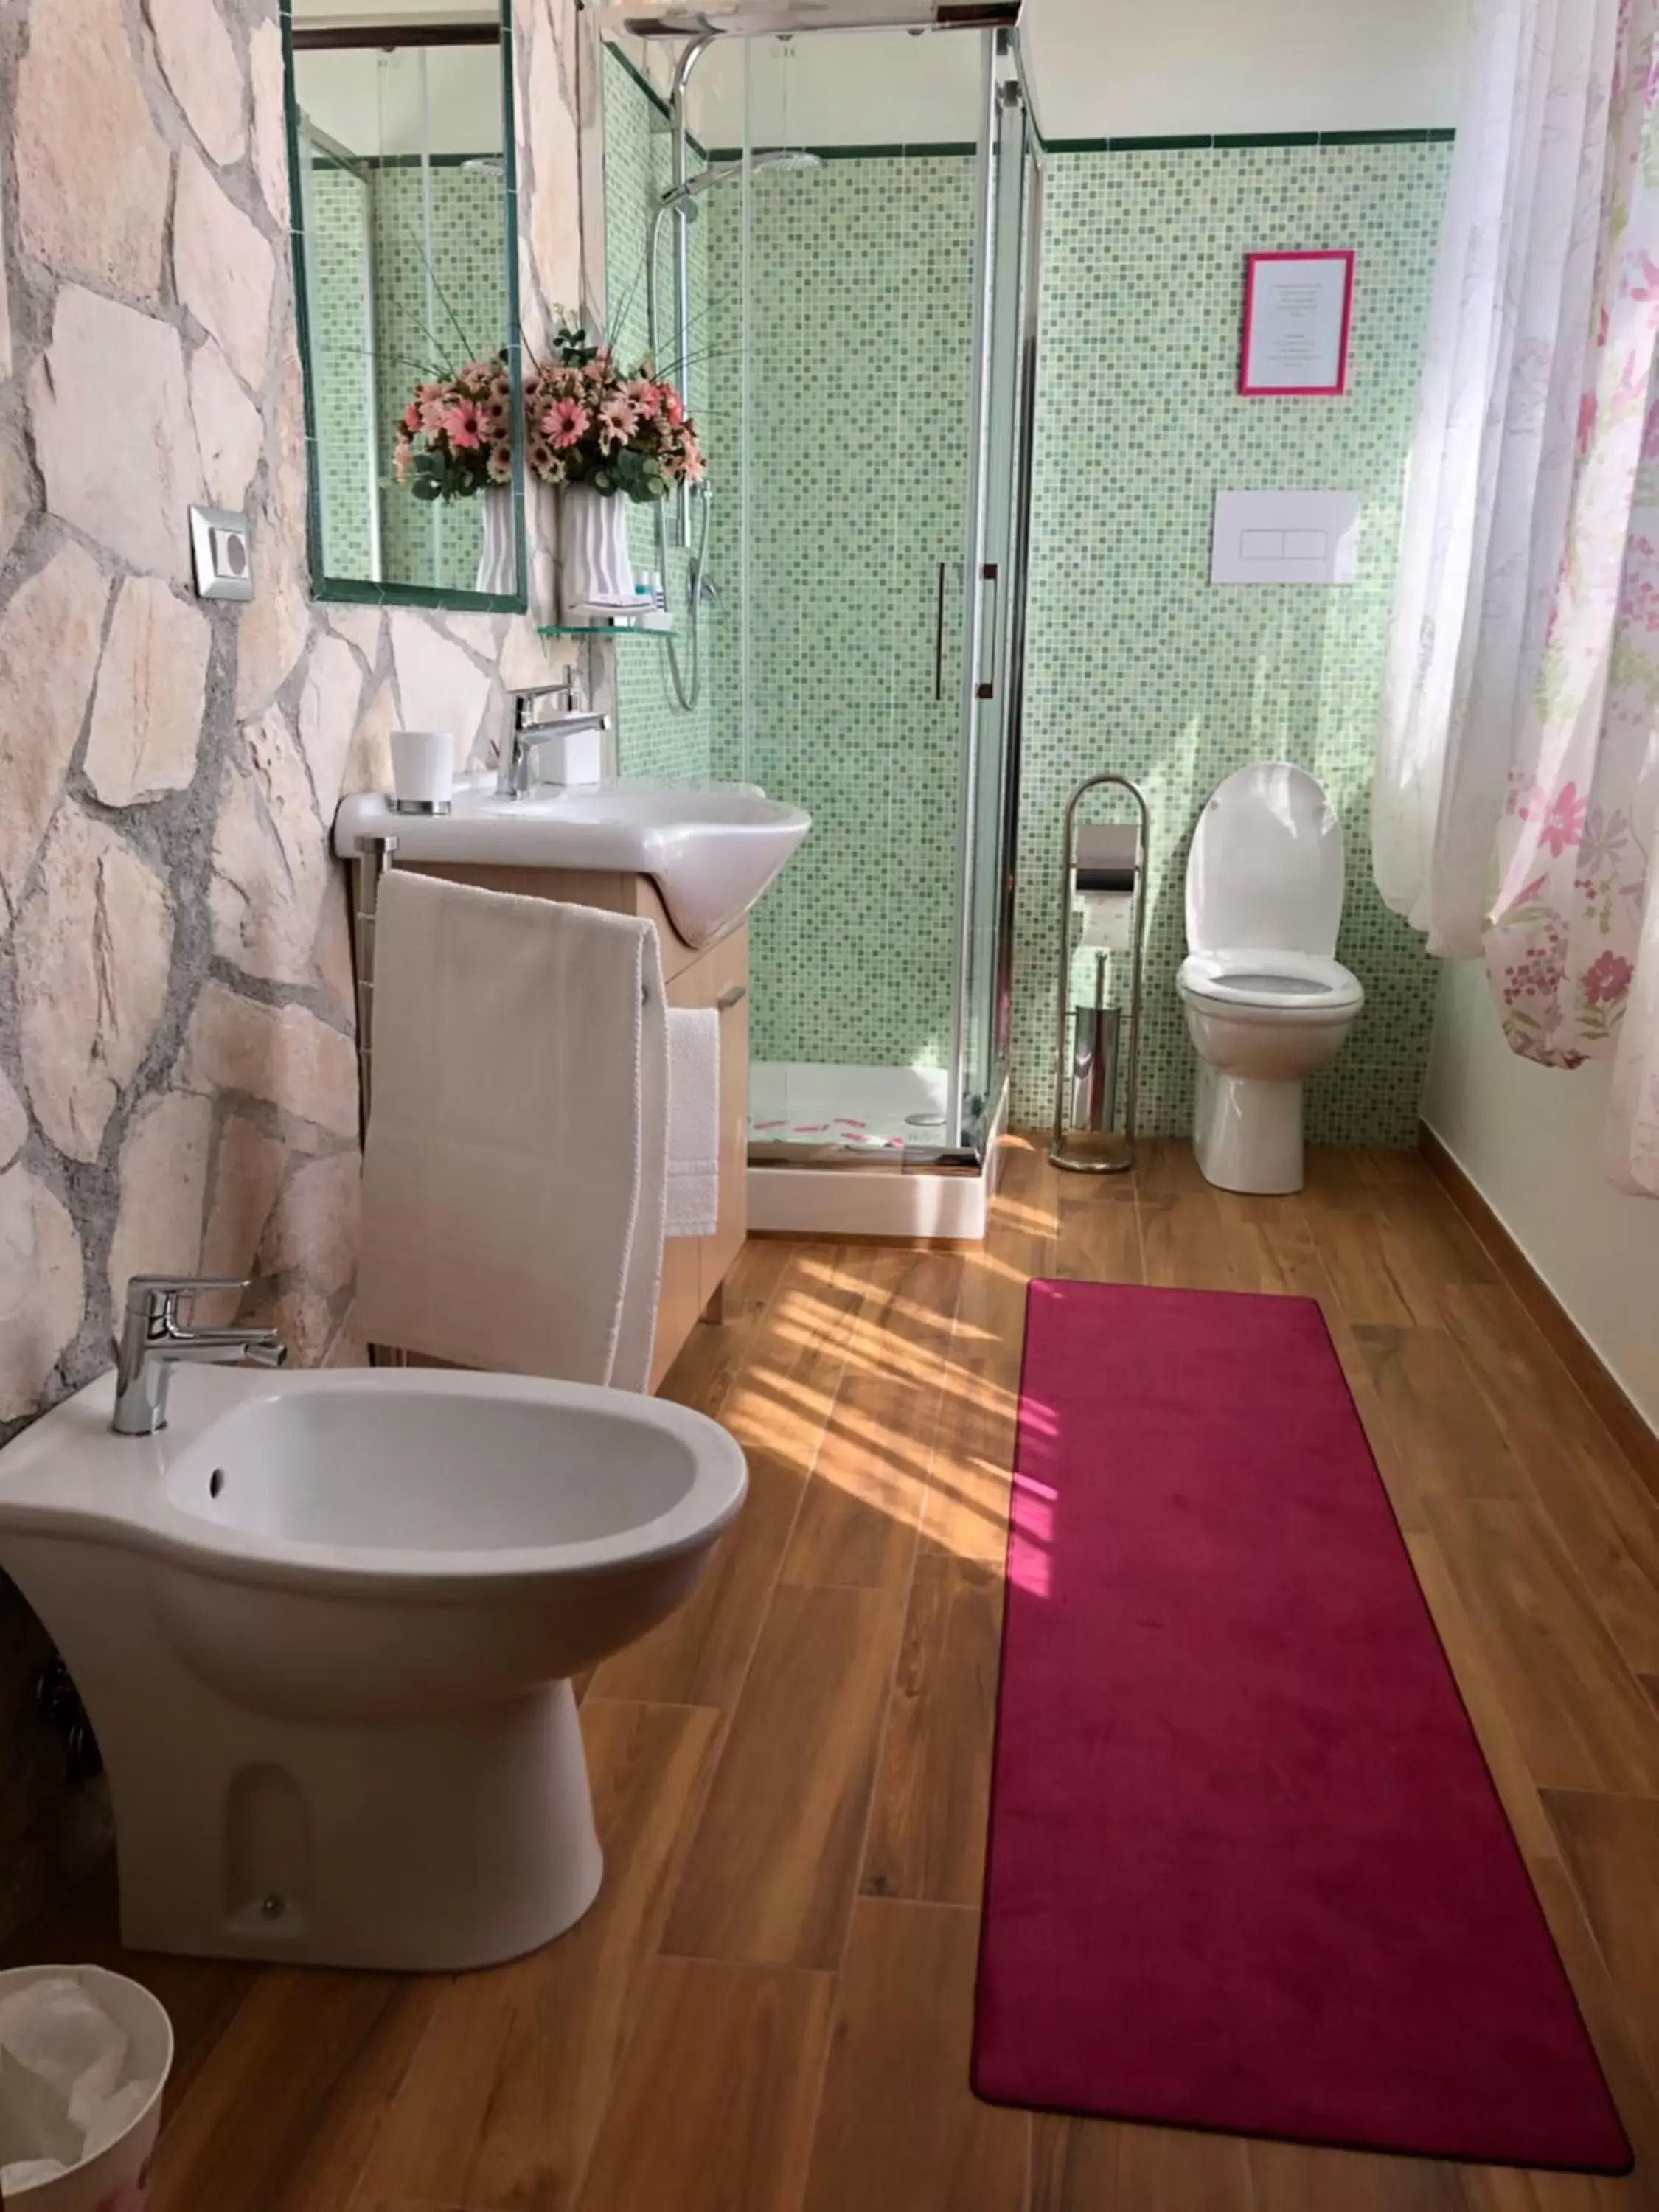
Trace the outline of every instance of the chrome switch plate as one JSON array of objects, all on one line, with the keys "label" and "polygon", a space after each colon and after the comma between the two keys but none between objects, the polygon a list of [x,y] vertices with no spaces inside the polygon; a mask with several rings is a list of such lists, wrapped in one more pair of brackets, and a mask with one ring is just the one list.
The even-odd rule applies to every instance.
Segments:
[{"label": "chrome switch plate", "polygon": [[247,602],[254,598],[250,530],[246,514],[192,504],[189,510],[193,565],[198,596],[204,599]]}]

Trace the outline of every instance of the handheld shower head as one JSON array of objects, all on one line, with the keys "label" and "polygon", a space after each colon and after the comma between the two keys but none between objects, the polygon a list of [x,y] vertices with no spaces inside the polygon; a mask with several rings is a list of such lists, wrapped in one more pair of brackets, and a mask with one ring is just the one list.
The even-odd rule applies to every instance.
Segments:
[{"label": "handheld shower head", "polygon": [[[684,209],[691,212],[698,200],[710,191],[740,179],[744,167],[741,160],[714,165],[663,194],[661,204],[665,210]],[[822,167],[822,156],[804,149],[774,149],[753,154],[750,164],[751,171],[772,170],[803,173]]]}]

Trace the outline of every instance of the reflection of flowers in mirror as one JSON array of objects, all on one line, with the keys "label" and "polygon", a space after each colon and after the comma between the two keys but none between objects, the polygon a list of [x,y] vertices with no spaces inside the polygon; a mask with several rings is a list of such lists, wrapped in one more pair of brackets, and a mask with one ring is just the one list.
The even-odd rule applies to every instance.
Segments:
[{"label": "reflection of flowers in mirror", "polygon": [[468,362],[457,374],[420,383],[401,418],[393,451],[393,468],[399,483],[409,483],[414,496],[423,502],[469,497],[485,487],[509,485],[513,470],[511,382],[506,354]]},{"label": "reflection of flowers in mirror", "polygon": [[611,347],[591,338],[584,325],[566,317],[556,328],[552,359],[533,367],[526,391],[526,456],[532,475],[549,485],[582,484],[605,496],[621,495],[641,503],[666,498],[683,483],[699,484],[707,472],[696,428],[673,384],[658,380],[649,360],[641,361],[630,375],[619,367]]}]

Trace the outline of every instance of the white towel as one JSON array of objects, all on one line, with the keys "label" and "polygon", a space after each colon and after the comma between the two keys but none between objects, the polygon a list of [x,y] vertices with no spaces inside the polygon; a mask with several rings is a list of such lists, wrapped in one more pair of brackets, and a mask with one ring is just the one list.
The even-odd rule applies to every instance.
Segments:
[{"label": "white towel", "polygon": [[382,881],[376,918],[371,1109],[365,1156],[358,1319],[368,1340],[465,1365],[645,1389],[648,1383],[661,1270],[667,1137],[666,1012],[655,928],[641,920],[445,883],[393,869]]},{"label": "white towel", "polygon": [[670,1009],[667,1017],[669,1108],[665,1233],[669,1237],[711,1236],[717,1228],[719,1194],[720,1096],[720,1016],[714,1009]]}]

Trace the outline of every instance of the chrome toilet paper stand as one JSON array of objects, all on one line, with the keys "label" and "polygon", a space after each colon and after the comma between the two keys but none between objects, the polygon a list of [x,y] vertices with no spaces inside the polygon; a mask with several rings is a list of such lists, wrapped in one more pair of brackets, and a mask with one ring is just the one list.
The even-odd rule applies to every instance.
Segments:
[{"label": "chrome toilet paper stand", "polygon": [[[1073,790],[1064,816],[1059,915],[1055,1081],[1050,1160],[1062,1170],[1084,1173],[1121,1173],[1133,1168],[1135,1157],[1150,813],[1144,794],[1132,781],[1114,772],[1103,772],[1085,778]],[[1072,913],[1077,864],[1076,834],[1078,809],[1085,796],[1104,787],[1127,793],[1137,812],[1138,838],[1131,927],[1127,1052],[1123,1063],[1124,1119],[1121,1133],[1106,1126],[1080,1131],[1067,1110],[1067,1095],[1074,1082],[1097,1094],[1102,1084],[1103,1015],[1118,1012],[1099,1006],[1105,956],[1099,956],[1095,1007],[1074,1011],[1071,1004]],[[1074,1045],[1076,1011],[1092,1015],[1088,1050]],[[1115,1065],[1105,1081],[1104,1109],[1109,1120],[1115,1106]],[[1088,1136],[1098,1148],[1082,1153],[1076,1141]],[[1109,1135],[1119,1136],[1119,1144],[1109,1150],[1100,1140]]]}]

